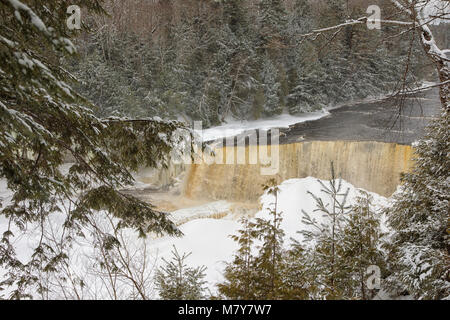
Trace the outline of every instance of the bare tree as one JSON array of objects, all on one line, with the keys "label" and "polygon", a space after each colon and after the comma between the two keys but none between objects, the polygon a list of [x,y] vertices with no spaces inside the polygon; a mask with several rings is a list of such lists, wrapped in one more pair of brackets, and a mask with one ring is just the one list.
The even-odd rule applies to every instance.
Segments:
[{"label": "bare tree", "polygon": [[107,298],[114,300],[121,299],[144,300],[151,299],[154,295],[154,288],[153,286],[157,257],[151,255],[148,245],[148,239],[137,239],[125,231],[118,228],[116,219],[106,215],[105,219],[101,217],[92,222],[94,241],[94,251],[86,256],[89,263],[87,269],[90,275],[97,279],[101,282],[103,288],[107,293]]},{"label": "bare tree", "polygon": [[[450,52],[450,49],[440,49],[429,26],[439,20],[444,21],[450,20],[450,0],[389,0],[398,10],[398,16],[403,18],[397,20],[391,19],[372,19],[368,16],[364,16],[357,19],[349,19],[340,24],[320,29],[313,30],[309,33],[299,36],[303,39],[316,39],[323,37],[332,41],[341,30],[348,26],[361,24],[365,24],[369,21],[385,24],[396,25],[407,29],[397,34],[399,36],[409,32],[418,32],[421,43],[425,53],[434,65],[439,77],[439,84],[434,86],[439,86],[440,94],[440,98],[443,110],[449,110],[450,86],[450,81],[449,60],[446,54]],[[419,90],[407,90],[404,85],[398,93],[413,93]],[[332,34],[332,37],[326,37],[326,34]],[[427,89],[429,87],[420,89]]]},{"label": "bare tree", "polygon": [[[149,239],[136,239],[136,236],[126,230],[122,230],[117,226],[118,220],[105,213],[90,217],[89,223],[90,227],[87,234],[73,234],[67,235],[64,227],[54,219],[48,218],[44,221],[45,225],[45,232],[41,235],[46,242],[51,244],[53,253],[56,258],[51,261],[41,261],[46,265],[39,274],[37,290],[41,299],[64,299],[69,300],[102,299],[115,300],[122,299],[145,300],[154,298],[154,272],[156,267],[157,257],[151,253],[148,243]],[[75,243],[67,247],[67,237],[76,237]],[[63,254],[67,259],[55,259]]]}]

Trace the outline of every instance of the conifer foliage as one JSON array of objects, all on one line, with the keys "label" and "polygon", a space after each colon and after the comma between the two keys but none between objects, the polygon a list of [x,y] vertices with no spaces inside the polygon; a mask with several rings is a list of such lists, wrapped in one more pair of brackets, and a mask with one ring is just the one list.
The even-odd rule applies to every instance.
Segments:
[{"label": "conifer foliage", "polygon": [[344,294],[345,298],[350,299],[361,299],[365,300],[375,298],[376,290],[367,288],[367,274],[370,266],[378,267],[381,273],[386,267],[385,256],[381,249],[382,240],[384,240],[385,234],[381,232],[380,221],[380,213],[375,212],[373,208],[373,197],[365,191],[361,191],[356,200],[356,204],[351,206],[346,225],[343,230],[341,254],[345,261],[347,273],[346,278],[346,284]]},{"label": "conifer foliage", "polygon": [[389,225],[394,230],[390,240],[386,245],[390,253],[389,265],[392,273],[388,279],[391,289],[401,293],[406,292],[419,299],[437,299],[448,298],[450,294],[450,232],[449,223],[450,201],[450,142],[449,113],[448,109],[443,111],[441,116],[428,128],[426,136],[415,145],[416,152],[414,170],[410,173],[404,174],[402,178],[403,184],[400,191],[394,195],[393,206],[386,209],[389,219]]},{"label": "conifer foliage", "polygon": [[[178,234],[177,228],[161,213],[156,211],[149,205],[135,198],[120,192],[119,188],[134,181],[130,172],[141,165],[154,166],[164,161],[171,148],[171,134],[179,125],[175,122],[167,122],[156,119],[134,120],[117,118],[101,119],[95,116],[89,103],[72,89],[73,79],[62,63],[64,57],[75,54],[76,49],[70,39],[74,35],[66,26],[67,13],[66,1],[35,1],[1,0],[0,5],[0,178],[6,179],[8,188],[13,192],[12,198],[3,204],[0,215],[10,220],[9,228],[2,236],[0,247],[0,265],[10,271],[0,287],[8,286],[14,288],[12,297],[19,298],[27,296],[27,287],[35,283],[37,269],[53,268],[66,254],[56,250],[42,240],[38,243],[29,261],[20,260],[16,255],[14,240],[29,224],[40,223],[52,212],[59,212],[63,216],[66,240],[70,242],[76,230],[80,235],[83,224],[89,223],[89,216],[100,210],[106,210],[121,221],[120,226],[134,228],[142,235],[151,232]],[[91,13],[102,14],[101,1],[80,1],[74,2]],[[62,171],[62,166],[69,155],[74,163]],[[61,205],[70,203],[70,210],[63,210]]]},{"label": "conifer foliage", "polygon": [[[346,202],[349,190],[342,190],[342,180],[336,177],[334,167],[332,162],[331,167],[331,178],[328,185],[319,180],[322,187],[323,198],[313,194],[309,193],[316,202],[316,208],[313,213],[321,216],[318,221],[312,214],[302,211],[304,215],[302,221],[307,225],[311,226],[310,230],[300,231],[304,236],[306,241],[313,249],[312,255],[314,263],[320,275],[319,281],[322,292],[322,295],[329,299],[334,299],[339,298],[343,295],[344,277],[346,271],[346,263],[341,254],[343,230],[345,223],[345,219],[349,212],[349,207]],[[328,197],[331,200],[329,206],[327,202]]]},{"label": "conifer foliage", "polygon": [[274,199],[273,207],[270,211],[271,219],[267,219],[258,218],[253,221],[242,219],[243,229],[231,238],[239,244],[239,248],[232,262],[228,264],[225,270],[225,281],[217,286],[221,294],[230,299],[283,299],[283,294],[282,275],[284,266],[283,257],[285,253],[283,246],[283,241],[284,233],[280,226],[282,213],[277,210],[278,193],[280,189],[272,184],[264,187],[267,193],[273,195]]},{"label": "conifer foliage", "polygon": [[351,206],[347,204],[348,190],[343,190],[341,179],[336,177],[333,163],[331,163],[331,179],[327,184],[319,180],[322,187],[321,195],[310,194],[316,202],[316,208],[313,213],[303,212],[303,222],[311,228],[299,232],[305,237],[304,243],[294,243],[294,250],[300,251],[302,247],[306,250],[302,255],[310,274],[315,278],[309,281],[311,288],[310,297],[323,299],[370,299],[375,296],[376,291],[367,287],[367,272],[370,266],[376,266],[380,271],[385,269],[385,256],[381,250],[383,235],[380,228],[380,213],[374,211],[371,195],[364,191],[360,191],[355,204]]},{"label": "conifer foliage", "polygon": [[269,211],[270,219],[257,218],[250,220],[246,218],[241,220],[243,228],[237,234],[230,237],[239,244],[239,248],[235,254],[233,261],[227,264],[224,274],[225,281],[217,285],[220,295],[228,299],[262,300],[273,299],[305,299],[307,295],[307,288],[303,281],[306,277],[304,268],[297,263],[299,255],[290,253],[284,246],[284,232],[281,227],[282,213],[278,209],[278,195],[280,191],[273,180],[264,188],[268,195],[272,195],[274,200]]},{"label": "conifer foliage", "polygon": [[361,191],[354,205],[347,205],[348,190],[344,190],[342,180],[337,178],[332,164],[331,169],[331,180],[326,183],[321,181],[322,188],[320,196],[309,193],[316,202],[316,209],[311,213],[303,212],[303,229],[299,231],[302,239],[291,239],[290,244],[285,243],[284,232],[281,227],[282,213],[278,209],[279,188],[274,186],[266,187],[266,193],[273,196],[274,202],[270,211],[270,219],[242,219],[243,228],[233,238],[239,245],[233,261],[227,264],[224,274],[225,281],[218,285],[219,293],[227,299],[301,299],[372,299],[377,293],[379,288],[368,287],[368,271],[370,267],[375,267],[384,273],[386,269],[386,257],[380,247],[384,236],[380,228],[380,212],[375,211],[371,197],[367,192]]},{"label": "conifer foliage", "polygon": [[[255,1],[245,0],[195,1],[172,0],[166,23],[154,26],[156,30],[143,28],[137,33],[130,28],[119,29],[113,22],[121,18],[126,22],[135,18],[133,10],[114,15],[111,21],[89,23],[96,32],[80,39],[80,58],[71,60],[70,70],[82,80],[79,90],[98,105],[97,115],[108,116],[117,112],[131,116],[159,116],[170,119],[202,120],[205,127],[221,124],[231,117],[248,120],[278,115],[285,111],[294,114],[316,111],[333,104],[389,92],[401,78],[410,40],[406,35],[397,39],[400,44],[394,48],[382,41],[399,31],[382,25],[382,30],[370,31],[363,25],[351,27],[333,37],[333,42],[321,37],[315,41],[302,40],[299,36],[315,29],[365,15],[366,7],[359,4],[359,11],[346,12],[346,1],[267,0]],[[408,79],[411,84],[420,70],[414,67],[421,64],[414,59],[421,54],[414,50]],[[122,2],[118,0],[107,0],[113,5]],[[393,9],[383,7],[388,16]],[[155,13],[159,9],[155,3]],[[183,12],[176,16],[175,11]]]},{"label": "conifer foliage", "polygon": [[160,267],[155,278],[160,297],[165,300],[198,300],[205,299],[205,287],[206,281],[204,280],[206,268],[204,267],[190,267],[186,265],[186,259],[191,255],[185,253],[180,255],[175,247],[172,252],[172,260],[168,261],[163,258],[164,265]]}]

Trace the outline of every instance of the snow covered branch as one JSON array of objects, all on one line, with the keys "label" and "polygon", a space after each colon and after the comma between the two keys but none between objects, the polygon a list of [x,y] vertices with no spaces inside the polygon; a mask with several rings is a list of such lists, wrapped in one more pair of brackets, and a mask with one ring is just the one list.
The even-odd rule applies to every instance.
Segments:
[{"label": "snow covered branch", "polygon": [[372,19],[368,17],[361,17],[355,20],[348,20],[343,23],[321,29],[317,29],[305,34],[298,36],[303,39],[311,38],[314,40],[328,32],[339,32],[343,28],[348,26],[365,24],[368,22],[410,27],[401,33],[402,34],[416,30],[420,33],[420,40],[426,54],[434,63],[438,72],[440,83],[440,94],[441,102],[444,108],[449,108],[450,91],[449,86],[450,73],[449,64],[450,61],[447,56],[449,49],[441,50],[437,45],[434,37],[429,25],[447,19],[450,14],[450,1],[446,0],[391,0],[392,4],[408,17],[408,21],[394,20]]},{"label": "snow covered branch", "polygon": [[[299,37],[306,38],[316,35],[316,36],[321,34],[348,26],[362,24],[366,24],[368,21],[369,17],[362,17],[355,20],[349,20],[344,23],[337,25],[325,28],[313,30],[309,33],[301,35]],[[414,22],[409,22],[393,20],[374,19],[370,19],[369,21],[375,23],[382,23],[403,26],[414,26],[417,24]]]}]

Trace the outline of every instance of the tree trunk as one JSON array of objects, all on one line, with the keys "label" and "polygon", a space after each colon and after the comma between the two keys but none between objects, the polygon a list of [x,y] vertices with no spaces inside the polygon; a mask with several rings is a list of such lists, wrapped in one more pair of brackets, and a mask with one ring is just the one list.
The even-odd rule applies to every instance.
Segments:
[{"label": "tree trunk", "polygon": [[448,110],[450,107],[449,101],[450,97],[450,85],[449,81],[450,79],[449,60],[444,53],[437,48],[433,35],[430,29],[425,25],[420,28],[421,34],[421,41],[426,54],[434,63],[436,67],[441,84],[440,89],[440,98],[443,110]]}]

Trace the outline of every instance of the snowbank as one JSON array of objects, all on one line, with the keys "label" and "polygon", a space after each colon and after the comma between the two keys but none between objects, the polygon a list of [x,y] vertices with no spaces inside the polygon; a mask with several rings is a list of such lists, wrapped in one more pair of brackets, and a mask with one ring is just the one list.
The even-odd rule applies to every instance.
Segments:
[{"label": "snowbank", "polygon": [[274,128],[287,128],[292,125],[298,123],[309,121],[317,120],[328,115],[329,111],[316,112],[308,113],[296,116],[287,114],[283,114],[267,119],[263,119],[248,121],[228,120],[227,123],[219,126],[209,128],[202,131],[198,130],[198,134],[203,137],[203,141],[209,141],[227,137],[235,136],[251,130],[268,130]]},{"label": "snowbank", "polygon": [[[228,236],[234,234],[240,229],[240,224],[236,221],[225,218],[220,220],[212,219],[203,219],[190,221],[180,227],[184,234],[183,238],[175,239],[167,237],[159,239],[153,246],[158,252],[158,256],[168,258],[174,244],[179,252],[193,252],[188,261],[191,266],[205,265],[208,269],[206,279],[212,292],[216,283],[223,279],[221,275],[225,266],[224,262],[232,260],[233,254],[237,247],[235,243]],[[325,203],[330,202],[321,191],[321,186],[316,178],[308,177],[309,178],[285,180],[280,186],[280,191],[278,201],[278,212],[282,212],[283,221],[281,226],[285,232],[286,245],[289,245],[291,237],[302,241],[301,235],[296,232],[305,230],[309,227],[302,223],[302,209],[311,214],[315,208],[315,202],[307,192],[309,191],[323,198]],[[273,207],[274,197],[266,194],[261,197],[262,210],[257,213],[255,217],[264,218],[270,218],[269,209]],[[359,190],[346,181],[342,181],[343,190],[349,189],[348,204],[354,204]],[[369,193],[373,196],[375,208],[386,203],[387,199],[374,193]],[[184,213],[190,212],[191,216],[195,214],[195,208],[189,210],[185,209],[180,211]],[[319,214],[313,214],[319,222],[321,218]],[[200,212],[204,210],[203,206],[199,208]]]},{"label": "snowbank", "polygon": [[[192,252],[186,263],[192,266],[198,266],[203,265],[207,267],[206,280],[211,291],[215,293],[215,285],[223,279],[222,274],[226,262],[232,260],[233,254],[237,248],[236,244],[229,236],[236,233],[241,227],[235,216],[231,212],[230,202],[218,201],[201,206],[174,211],[171,215],[174,221],[179,223],[184,236],[177,238],[172,237],[150,238],[146,240],[151,256],[157,257],[160,264],[162,258],[171,259],[171,252],[174,245],[179,253]],[[312,213],[315,208],[315,202],[307,192],[309,191],[324,198],[324,202],[329,202],[321,191],[321,186],[316,178],[308,177],[309,178],[285,180],[280,186],[280,191],[278,201],[278,212],[282,212],[283,219],[282,226],[286,234],[286,245],[290,243],[290,238],[302,239],[297,232],[308,228],[302,222],[302,209],[320,219],[319,214]],[[36,241],[31,230],[21,239],[19,247],[21,257],[27,257]],[[269,211],[274,201],[273,196],[265,194],[261,198],[261,209],[255,216],[261,218],[269,218]],[[349,188],[348,204],[354,203],[359,190],[343,180],[343,190]],[[126,236],[135,246],[139,246],[141,242],[134,231],[126,230]],[[75,243],[74,254],[84,255],[91,249],[80,243],[80,248]],[[373,193],[374,203],[377,207],[386,203],[387,199]],[[83,265],[87,261],[81,257],[74,256],[71,260]],[[211,218],[216,212],[230,212],[226,217]],[[0,232],[5,230],[7,221],[0,217]],[[81,270],[82,265],[74,268]],[[0,194],[7,195],[3,190]]]}]

